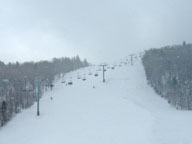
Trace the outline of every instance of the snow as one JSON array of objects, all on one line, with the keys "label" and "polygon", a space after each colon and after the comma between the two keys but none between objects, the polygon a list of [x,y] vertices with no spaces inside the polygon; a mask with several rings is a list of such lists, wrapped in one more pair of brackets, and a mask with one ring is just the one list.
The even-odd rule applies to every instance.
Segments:
[{"label": "snow", "polygon": [[[95,78],[94,74],[96,71],[97,67],[95,66],[78,70],[70,73],[66,75],[65,79],[69,81],[72,76],[73,85],[67,86],[60,81],[56,82],[54,89],[44,94],[44,95],[40,102],[40,117],[36,117],[36,105],[33,106],[14,117],[6,126],[0,129],[0,144],[73,144],[155,144],[192,144],[192,127],[191,123],[192,119],[192,112],[188,111],[179,111],[168,104],[166,100],[163,99],[155,93],[151,87],[147,85],[144,70],[140,61],[136,61],[133,66],[127,65],[117,66],[114,70],[108,69],[106,73],[106,83],[102,83],[102,71],[98,72],[99,76]],[[83,78],[86,73],[86,81],[84,81],[77,79],[77,73],[81,74]],[[91,71],[93,75],[87,75]],[[53,100],[49,99],[53,96]]]}]

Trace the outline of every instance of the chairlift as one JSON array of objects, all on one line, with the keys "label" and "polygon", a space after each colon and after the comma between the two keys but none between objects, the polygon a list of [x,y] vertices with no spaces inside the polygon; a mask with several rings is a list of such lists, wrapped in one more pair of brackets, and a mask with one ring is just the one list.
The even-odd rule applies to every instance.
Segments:
[{"label": "chairlift", "polygon": [[82,79],[84,82],[86,79],[86,75],[84,73],[84,77]]},{"label": "chairlift", "polygon": [[68,85],[72,85],[73,84],[72,79],[72,77],[70,77],[70,79],[68,83]]},{"label": "chairlift", "polygon": [[72,85],[73,84],[71,80],[69,83],[68,81],[68,85]]},{"label": "chairlift", "polygon": [[98,75],[98,73],[94,73],[96,74],[93,76],[97,77]]},{"label": "chairlift", "polygon": [[87,79],[85,78],[81,79],[84,81]]},{"label": "chairlift", "polygon": [[91,70],[90,68],[89,71],[88,75],[92,75]]},{"label": "chairlift", "polygon": [[70,80],[68,83],[68,85],[72,85],[74,83]]},{"label": "chairlift", "polygon": [[77,79],[81,79],[81,77],[79,76],[77,76]]}]

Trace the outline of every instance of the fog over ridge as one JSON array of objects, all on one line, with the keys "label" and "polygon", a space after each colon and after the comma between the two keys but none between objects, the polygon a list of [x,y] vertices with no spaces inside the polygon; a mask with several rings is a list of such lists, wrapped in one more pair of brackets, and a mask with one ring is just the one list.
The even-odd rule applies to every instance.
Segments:
[{"label": "fog over ridge", "polygon": [[135,53],[153,47],[159,47],[167,45],[182,43],[183,40],[190,43],[192,35],[192,21],[191,17],[192,11],[191,7],[192,1],[188,0],[176,0],[172,1],[162,0],[144,0],[146,1],[138,0],[99,0],[95,1],[83,0],[80,1],[76,0],[35,0],[31,1],[23,0],[9,0],[5,1],[0,1],[0,49],[1,51],[0,56],[2,61],[25,61],[45,59],[49,59],[53,57],[70,56],[80,55],[80,57],[85,58],[92,62],[111,61],[125,56],[131,53]]}]

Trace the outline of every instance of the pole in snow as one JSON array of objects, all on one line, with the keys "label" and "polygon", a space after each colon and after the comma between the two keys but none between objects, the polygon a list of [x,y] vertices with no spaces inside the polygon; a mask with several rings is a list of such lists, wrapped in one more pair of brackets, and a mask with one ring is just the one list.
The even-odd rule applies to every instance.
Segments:
[{"label": "pole in snow", "polygon": [[40,116],[39,106],[40,96],[40,80],[38,80],[37,83],[38,88],[37,91],[38,89],[37,96],[37,116]]},{"label": "pole in snow", "polygon": [[130,55],[131,59],[131,65],[133,65],[133,55],[134,54]]},{"label": "pole in snow", "polygon": [[105,65],[101,65],[103,66],[103,83],[105,83]]}]

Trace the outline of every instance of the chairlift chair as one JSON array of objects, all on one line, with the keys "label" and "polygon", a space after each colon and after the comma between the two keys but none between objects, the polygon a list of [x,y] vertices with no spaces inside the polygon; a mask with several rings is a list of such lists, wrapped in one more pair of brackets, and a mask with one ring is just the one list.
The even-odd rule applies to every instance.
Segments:
[{"label": "chairlift chair", "polygon": [[98,73],[94,73],[96,74],[93,76],[97,77],[98,75]]},{"label": "chairlift chair", "polygon": [[84,81],[87,79],[85,78],[81,79]]},{"label": "chairlift chair", "polygon": [[86,81],[86,78],[85,77],[81,80]]},{"label": "chairlift chair", "polygon": [[85,81],[86,79],[86,77],[85,74],[82,80]]},{"label": "chairlift chair", "polygon": [[78,74],[77,79],[81,79],[81,78]]},{"label": "chairlift chair", "polygon": [[74,82],[70,81],[69,80],[68,85],[72,85],[73,83]]}]

